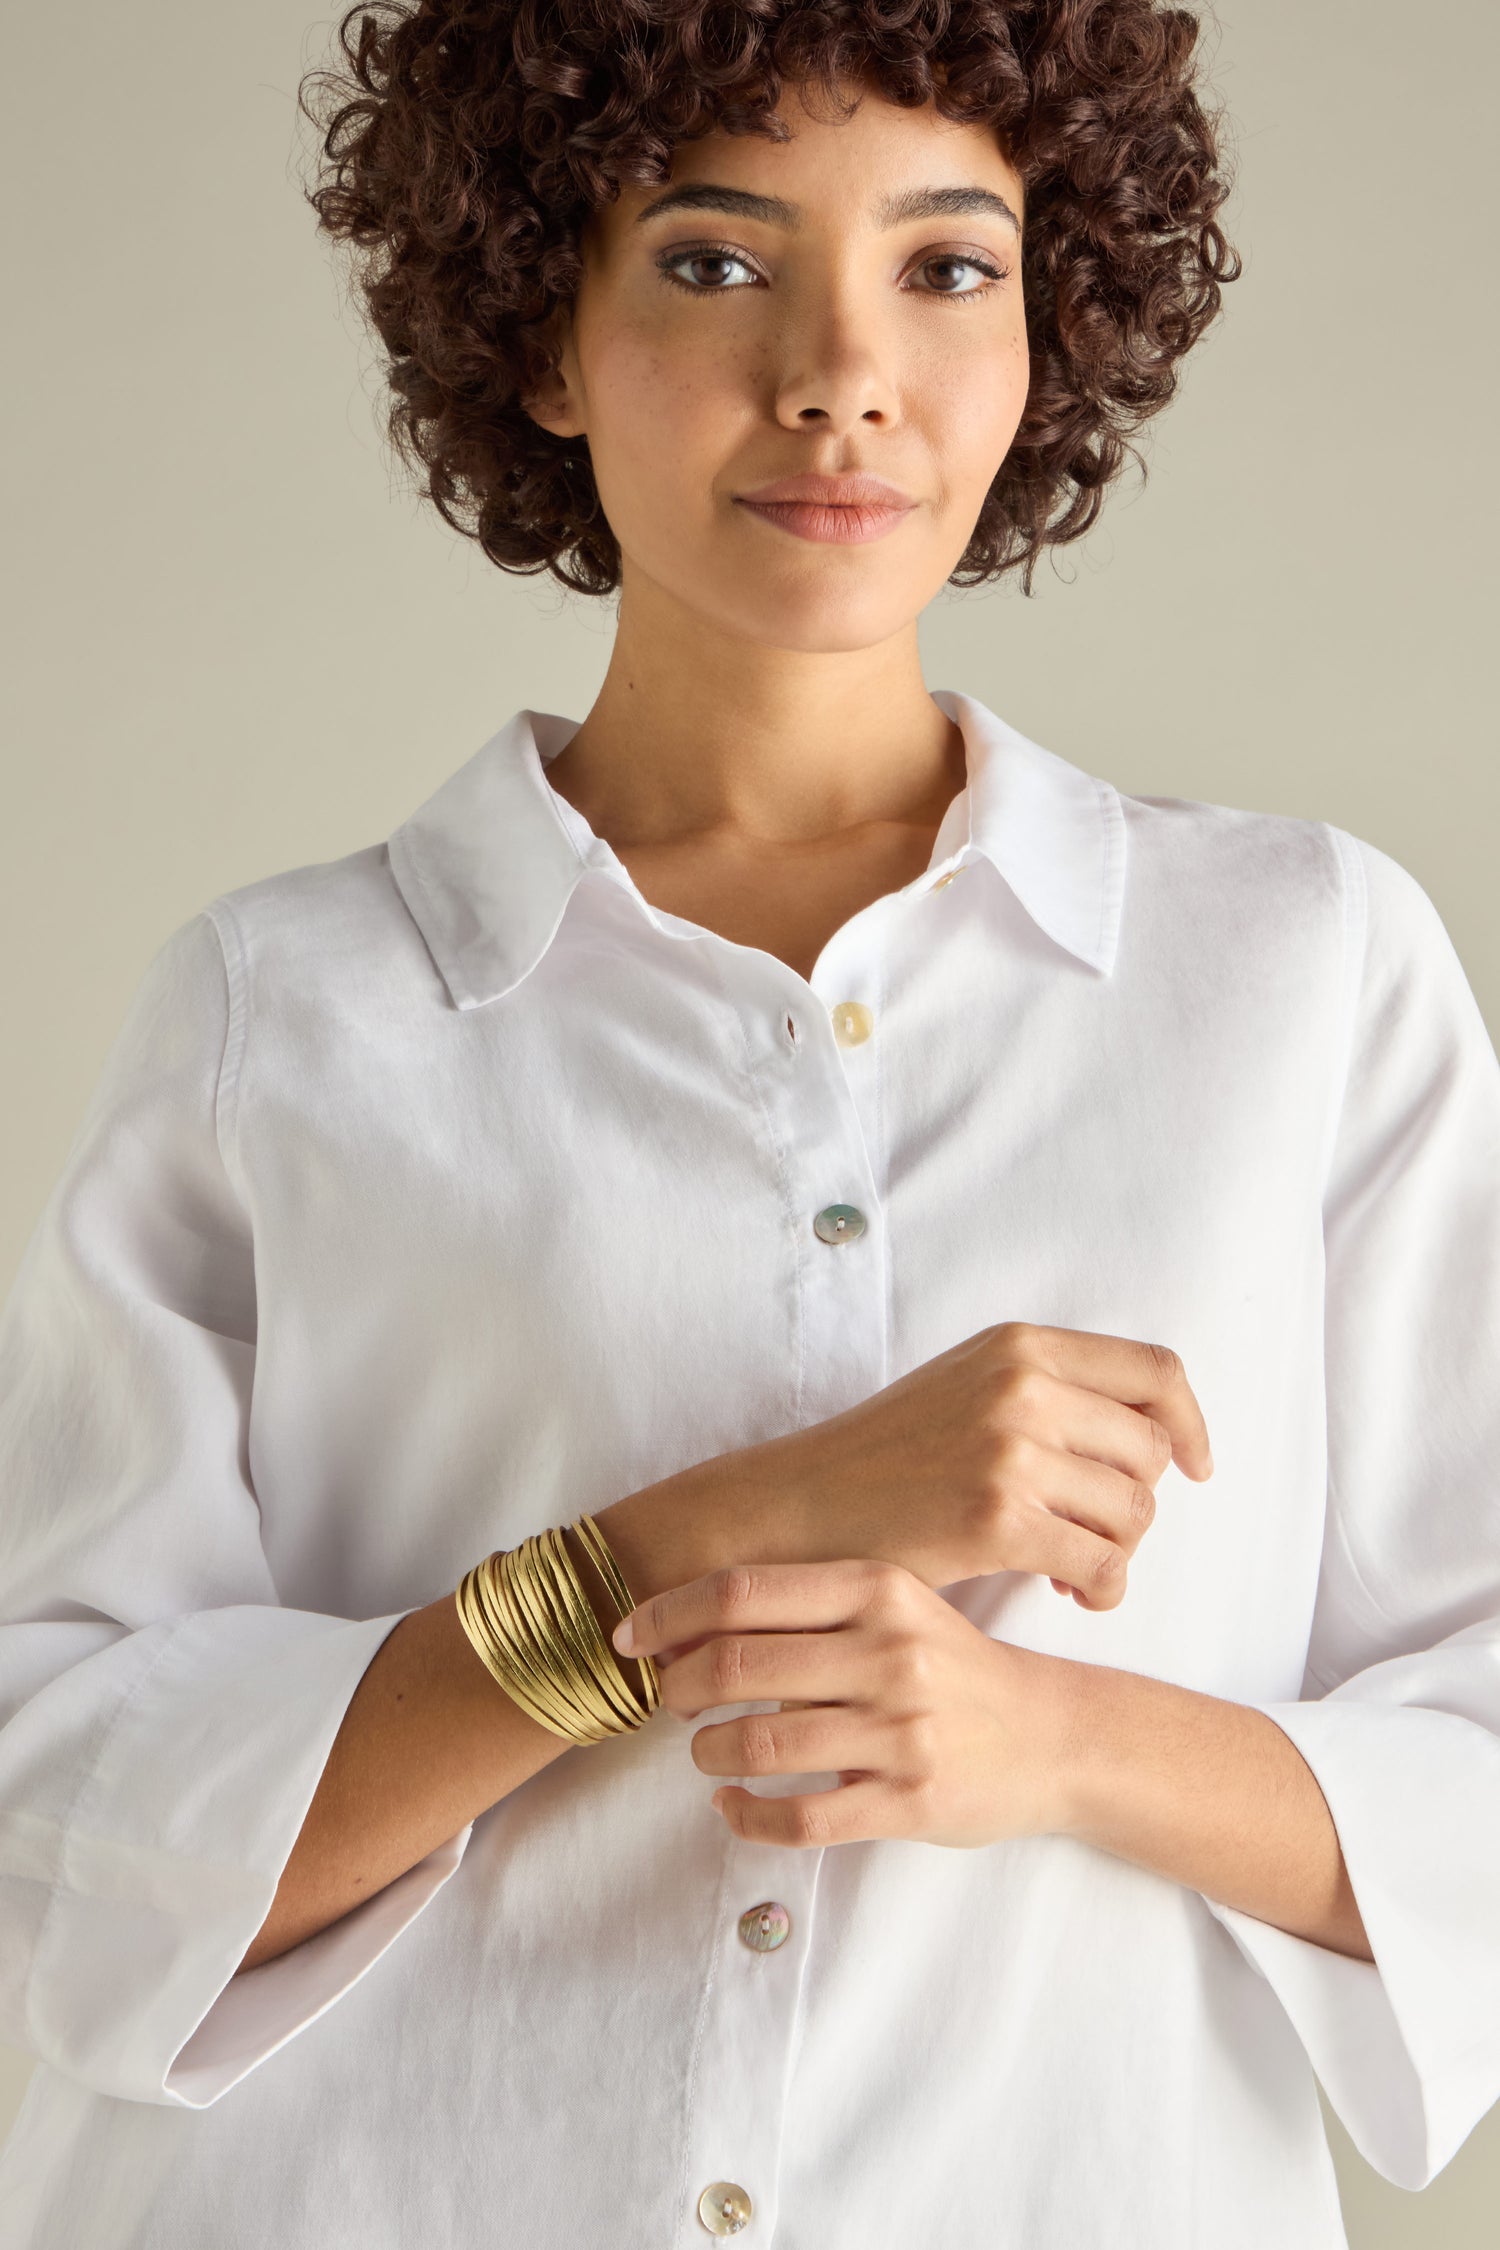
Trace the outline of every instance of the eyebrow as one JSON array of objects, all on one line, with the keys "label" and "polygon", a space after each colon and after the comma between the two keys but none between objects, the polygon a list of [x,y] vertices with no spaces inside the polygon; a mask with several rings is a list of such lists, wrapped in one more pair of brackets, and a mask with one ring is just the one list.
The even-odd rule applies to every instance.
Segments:
[{"label": "eyebrow", "polygon": [[[675,210],[710,210],[795,231],[801,225],[802,208],[787,200],[702,181],[671,188],[636,213],[635,225]],[[880,199],[875,208],[876,222],[885,229],[914,220],[963,215],[985,215],[1004,219],[1020,236],[1020,220],[1002,196],[978,185],[915,188]]]}]

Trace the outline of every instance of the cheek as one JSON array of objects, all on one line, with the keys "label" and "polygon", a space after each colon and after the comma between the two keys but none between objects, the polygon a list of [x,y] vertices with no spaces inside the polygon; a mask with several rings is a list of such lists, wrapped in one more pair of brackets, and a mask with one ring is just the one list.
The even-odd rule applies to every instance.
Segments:
[{"label": "cheek", "polygon": [[987,488],[1011,444],[1025,406],[1030,377],[1028,348],[1023,334],[1010,337],[997,347],[993,337],[971,348],[963,340],[924,369],[922,392],[932,447],[943,481],[952,490],[966,493]]},{"label": "cheek", "polygon": [[[941,482],[955,494],[983,493],[1006,455],[1020,422],[1030,381],[1030,355],[1023,330],[1004,337],[960,337],[945,351],[924,357],[915,395]],[[957,327],[966,315],[953,315]]]},{"label": "cheek", "polygon": [[708,350],[709,338],[660,338],[623,331],[612,337],[608,354],[591,369],[588,381],[591,456],[601,499],[619,535],[625,518],[670,514],[681,525],[684,513],[707,514],[715,471],[737,444],[744,423],[747,371],[734,347]]}]

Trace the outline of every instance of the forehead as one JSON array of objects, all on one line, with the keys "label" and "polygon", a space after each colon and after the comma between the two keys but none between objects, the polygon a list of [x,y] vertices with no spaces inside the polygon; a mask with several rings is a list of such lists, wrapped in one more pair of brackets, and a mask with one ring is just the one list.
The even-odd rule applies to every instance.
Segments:
[{"label": "forehead", "polygon": [[714,183],[777,200],[785,207],[775,223],[797,226],[836,210],[842,223],[889,224],[905,190],[977,187],[992,191],[1019,223],[1023,213],[1024,186],[994,126],[946,119],[930,104],[914,108],[897,105],[872,87],[849,89],[845,96],[858,102],[852,113],[840,116],[814,94],[792,86],[783,94],[776,113],[788,128],[789,139],[777,142],[761,134],[715,131],[675,146],[665,182],[625,184],[611,212],[617,226],[630,226],[670,188]]}]

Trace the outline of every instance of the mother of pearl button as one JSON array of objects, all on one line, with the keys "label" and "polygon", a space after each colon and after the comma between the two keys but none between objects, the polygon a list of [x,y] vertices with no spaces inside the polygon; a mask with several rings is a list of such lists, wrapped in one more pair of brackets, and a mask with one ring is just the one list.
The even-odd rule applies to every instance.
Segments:
[{"label": "mother of pearl button", "polygon": [[783,1945],[790,1932],[791,1920],[788,1910],[780,1902],[766,1901],[750,1908],[738,1920],[738,1935],[745,1945],[754,1951],[769,1952]]}]

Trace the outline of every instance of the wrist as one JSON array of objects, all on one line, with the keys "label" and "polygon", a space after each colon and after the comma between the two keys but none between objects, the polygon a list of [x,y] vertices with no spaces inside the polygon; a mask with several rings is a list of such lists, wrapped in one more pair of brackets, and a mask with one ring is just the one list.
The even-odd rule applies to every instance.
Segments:
[{"label": "wrist", "polygon": [[1000,1642],[1011,1676],[1009,1692],[1013,1698],[1018,1674],[1022,1686],[1020,1723],[1029,1751],[1036,1812],[1028,1825],[1033,1833],[1064,1835],[1086,1841],[1095,1817],[1093,1810],[1098,1779],[1099,1700],[1101,1681],[1110,1675],[1101,1667]]},{"label": "wrist", "polygon": [[725,1565],[796,1559],[771,1482],[757,1458],[762,1448],[755,1447],[711,1458],[640,1489],[593,1513],[638,1604],[661,1592],[692,1581]]}]

